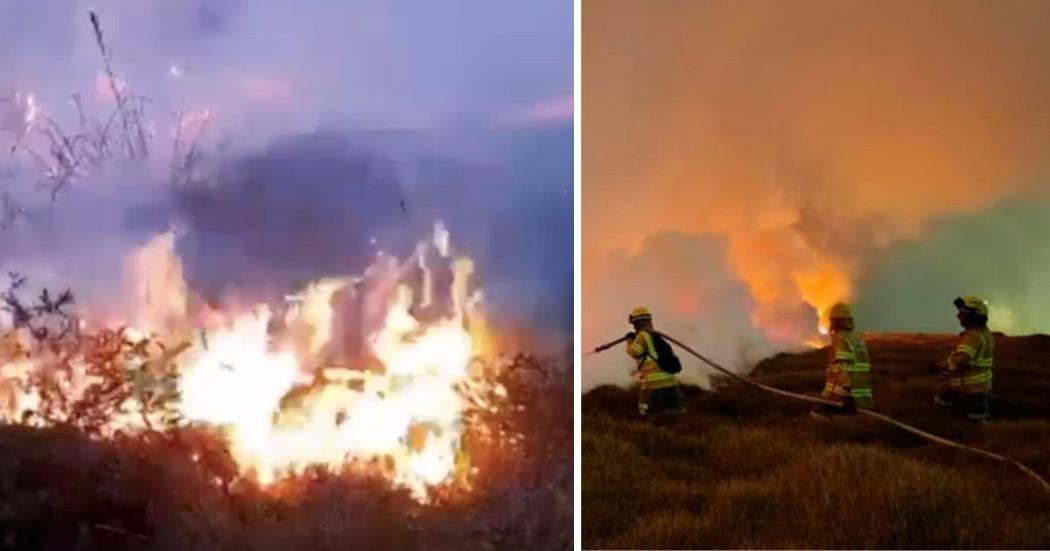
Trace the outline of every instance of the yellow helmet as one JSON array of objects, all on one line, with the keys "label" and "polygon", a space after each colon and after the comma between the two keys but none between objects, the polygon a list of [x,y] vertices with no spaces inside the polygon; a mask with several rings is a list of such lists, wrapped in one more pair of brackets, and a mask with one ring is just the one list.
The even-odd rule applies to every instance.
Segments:
[{"label": "yellow helmet", "polygon": [[829,319],[852,319],[852,314],[851,308],[848,304],[842,303],[836,303],[829,309]]},{"label": "yellow helmet", "polygon": [[641,321],[647,320],[651,320],[652,316],[650,312],[647,308],[642,307],[638,307],[631,311],[629,315],[629,323],[635,323]]},{"label": "yellow helmet", "polygon": [[965,309],[985,317],[988,317],[988,307],[986,302],[978,297],[972,296],[965,296],[954,299],[953,303],[956,308],[961,310]]}]

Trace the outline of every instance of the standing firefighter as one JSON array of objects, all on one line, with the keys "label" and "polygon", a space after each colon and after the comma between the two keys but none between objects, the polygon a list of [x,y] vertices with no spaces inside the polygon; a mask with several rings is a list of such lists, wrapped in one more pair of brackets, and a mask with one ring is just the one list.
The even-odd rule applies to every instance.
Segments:
[{"label": "standing firefighter", "polygon": [[676,414],[684,411],[684,395],[679,387],[675,373],[680,372],[680,364],[669,345],[659,336],[653,333],[652,314],[645,308],[636,308],[629,314],[629,321],[636,331],[627,334],[627,352],[637,363],[636,375],[641,385],[638,402],[639,413],[644,416],[664,412]]},{"label": "standing firefighter", "polygon": [[957,318],[964,329],[956,346],[948,358],[940,363],[941,375],[934,398],[935,404],[946,407],[953,407],[958,403],[966,412],[969,419],[985,424],[990,423],[991,419],[988,403],[988,396],[992,388],[995,340],[987,326],[988,316],[987,304],[978,297],[967,296],[954,299],[953,303],[957,310]]},{"label": "standing firefighter", "polygon": [[831,339],[825,385],[820,397],[836,402],[838,407],[821,405],[813,408],[813,413],[852,412],[858,407],[871,408],[874,402],[871,379],[869,354],[865,343],[860,334],[854,331],[855,327],[851,309],[847,304],[839,303],[833,306],[829,313],[830,322],[829,333]]}]

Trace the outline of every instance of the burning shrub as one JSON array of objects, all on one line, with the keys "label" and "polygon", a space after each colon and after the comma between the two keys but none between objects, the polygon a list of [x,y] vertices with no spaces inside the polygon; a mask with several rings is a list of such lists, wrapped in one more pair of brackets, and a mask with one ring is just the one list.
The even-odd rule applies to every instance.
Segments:
[{"label": "burning shrub", "polygon": [[11,314],[12,328],[3,335],[4,346],[0,353],[0,365],[5,369],[1,382],[5,391],[5,402],[0,410],[0,419],[40,426],[69,425],[94,436],[108,436],[121,429],[143,428],[151,430],[174,426],[178,414],[173,409],[178,396],[173,389],[174,373],[166,369],[172,357],[186,349],[182,346],[173,351],[166,349],[163,344],[145,337],[136,338],[129,328],[103,329],[94,333],[81,333],[77,319],[63,308],[74,303],[72,291],[65,290],[54,299],[46,288],[35,302],[25,302],[18,293],[26,285],[26,278],[12,273],[12,283],[3,296],[4,310]]},{"label": "burning shrub", "polygon": [[[70,426],[94,438],[153,432],[166,437],[192,427],[218,436],[238,468],[240,482],[272,486],[315,470],[379,474],[423,503],[470,489],[487,456],[496,457],[533,453],[506,420],[515,411],[508,398],[514,392],[524,404],[544,398],[535,394],[556,379],[568,379],[567,372],[527,357],[499,358],[488,349],[480,292],[469,281],[473,268],[469,258],[454,255],[448,233],[438,224],[431,240],[421,242],[405,262],[381,255],[362,279],[334,278],[309,286],[278,314],[265,304],[242,310],[193,312],[170,234],[146,244],[142,253],[134,253],[137,299],[145,303],[131,313],[152,332],[126,326],[93,328],[62,309],[73,302],[68,290],[55,299],[45,290],[34,304],[19,299],[26,279],[17,277],[5,297],[14,322],[12,352],[0,359],[10,399],[1,413],[6,420],[40,426]],[[571,411],[550,422],[568,426]],[[550,434],[546,422],[532,429],[538,434]],[[25,346],[17,345],[19,335],[32,337]],[[49,329],[54,318],[63,331]],[[223,488],[231,481],[222,475]],[[571,404],[571,394],[560,398]]]},{"label": "burning shrub", "polygon": [[[516,364],[515,371],[537,373],[531,377],[512,376],[506,370],[497,375],[510,391],[510,407],[490,432],[470,438],[466,446],[480,471],[472,479],[469,493],[456,485],[436,489],[428,506],[417,503],[408,490],[393,488],[385,477],[368,470],[311,468],[264,486],[242,476],[221,432],[200,428],[179,428],[171,431],[124,434],[107,439],[89,439],[81,431],[68,428],[40,429],[22,426],[0,426],[0,493],[0,517],[6,544],[22,548],[60,549],[163,548],[339,549],[348,547],[453,549],[472,548],[568,549],[572,538],[572,424],[552,421],[571,415],[572,380],[566,377],[543,378],[539,373],[567,373],[562,362],[543,362],[523,356],[504,360]],[[516,391],[532,384],[522,400]]]}]

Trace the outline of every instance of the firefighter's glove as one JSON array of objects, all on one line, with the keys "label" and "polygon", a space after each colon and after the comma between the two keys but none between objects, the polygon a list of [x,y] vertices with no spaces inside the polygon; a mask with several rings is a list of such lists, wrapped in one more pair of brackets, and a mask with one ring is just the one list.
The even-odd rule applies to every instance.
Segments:
[{"label": "firefighter's glove", "polygon": [[629,342],[633,341],[636,337],[636,333],[634,332],[629,332],[625,334],[625,339]]}]

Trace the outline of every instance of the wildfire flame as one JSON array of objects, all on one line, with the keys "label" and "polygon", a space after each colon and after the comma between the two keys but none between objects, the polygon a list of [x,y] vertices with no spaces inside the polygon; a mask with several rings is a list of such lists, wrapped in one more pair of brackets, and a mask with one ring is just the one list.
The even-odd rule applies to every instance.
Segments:
[{"label": "wildfire flame", "polygon": [[802,341],[805,346],[814,349],[820,349],[827,345],[826,338],[830,333],[828,326],[823,322],[818,322],[817,329],[818,336],[807,338]]},{"label": "wildfire flame", "polygon": [[[112,338],[81,336],[60,382],[63,396],[71,403],[91,393],[98,376],[87,374],[96,363],[86,342],[109,343],[106,365],[121,365],[131,390],[110,412],[99,435],[188,424],[209,426],[223,434],[242,475],[265,485],[317,465],[337,470],[351,464],[375,464],[396,485],[407,489],[419,502],[427,502],[432,487],[458,482],[465,485],[469,467],[463,443],[471,410],[496,411],[507,392],[500,384],[474,368],[474,359],[485,352],[484,321],[480,313],[480,292],[468,293],[473,266],[469,258],[453,256],[448,232],[438,224],[432,239],[421,243],[413,256],[399,265],[390,255],[380,256],[364,278],[332,278],[309,284],[282,317],[266,304],[241,312],[210,312],[205,316],[189,314],[188,295],[171,233],[159,236],[129,258],[128,275],[137,282],[132,319],[149,328],[99,332]],[[29,354],[34,345],[23,330],[7,331],[0,346],[0,421],[45,425],[69,420],[70,414],[39,416],[45,380],[54,378],[47,355]],[[339,297],[358,306],[364,324],[374,319],[375,327],[363,327],[365,353],[352,358],[343,352]],[[177,422],[173,424],[149,406],[168,395]],[[359,292],[362,283],[370,283],[371,292]],[[163,340],[155,331],[167,331]]]}]

